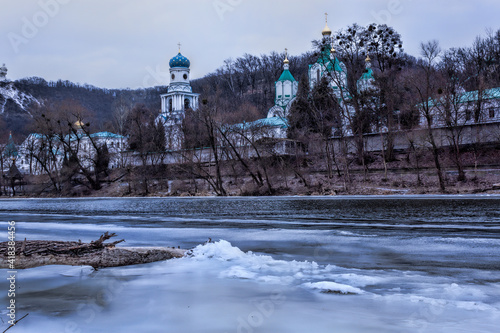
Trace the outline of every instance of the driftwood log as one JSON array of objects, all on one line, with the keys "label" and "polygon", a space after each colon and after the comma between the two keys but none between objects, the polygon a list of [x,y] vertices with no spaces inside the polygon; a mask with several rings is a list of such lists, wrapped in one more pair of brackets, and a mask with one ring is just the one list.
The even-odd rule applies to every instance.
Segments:
[{"label": "driftwood log", "polygon": [[[14,269],[20,269],[31,268],[46,265],[71,265],[75,266],[86,265],[96,268],[111,267],[147,263],[175,258],[183,257],[186,251],[181,249],[162,247],[115,247],[115,245],[125,241],[123,240],[107,243],[105,241],[117,235],[114,233],[110,234],[106,231],[98,240],[88,243],[64,241],[51,241],[33,240],[15,241],[15,258]],[[8,256],[9,246],[7,241],[0,243],[0,268],[9,268]]]}]

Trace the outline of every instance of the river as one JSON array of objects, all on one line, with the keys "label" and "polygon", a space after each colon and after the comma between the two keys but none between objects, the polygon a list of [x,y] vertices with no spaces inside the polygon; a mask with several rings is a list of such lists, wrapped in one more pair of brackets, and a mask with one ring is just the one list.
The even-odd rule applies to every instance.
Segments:
[{"label": "river", "polygon": [[[7,240],[7,221],[16,221],[16,239],[93,241],[106,231],[114,232],[127,241],[118,246],[172,246],[191,249],[189,257],[148,264],[95,270],[89,267],[48,266],[18,271],[16,279],[16,316],[29,315],[12,328],[12,332],[286,332],[496,332],[500,323],[500,196],[355,196],[347,197],[143,198],[25,199],[0,199],[0,239]],[[7,328],[8,281],[3,277],[0,283],[2,320],[0,330]],[[1,270],[2,276],[7,276],[7,270]]]}]

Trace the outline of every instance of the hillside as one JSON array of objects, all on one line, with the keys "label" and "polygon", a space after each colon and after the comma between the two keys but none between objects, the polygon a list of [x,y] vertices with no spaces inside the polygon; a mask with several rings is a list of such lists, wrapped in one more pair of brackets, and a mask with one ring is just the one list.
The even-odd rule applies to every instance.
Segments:
[{"label": "hillside", "polygon": [[[39,77],[30,77],[14,81],[0,82],[0,143],[5,143],[11,130],[16,142],[21,142],[31,131],[33,108],[65,100],[74,100],[90,111],[90,121],[95,125],[95,129],[101,131],[116,131],[113,122],[113,111],[119,103],[130,108],[137,104],[145,104],[147,108],[159,111],[161,105],[159,96],[167,91],[165,86],[160,86],[142,89],[109,89],[96,87],[88,84],[81,85],[68,81],[48,81]],[[227,116],[227,121],[249,121],[265,116],[269,108],[274,105],[274,84],[283,70],[283,60],[286,54],[273,52],[268,55],[257,56],[246,54],[239,58],[225,60],[220,68],[202,78],[191,80],[193,91],[202,94],[202,98],[220,93],[225,105],[232,106],[225,109],[225,113],[233,113]],[[315,54],[310,52],[297,56],[289,56],[290,64],[290,70],[298,81],[307,70],[308,64],[314,61]]]},{"label": "hillside", "polygon": [[33,121],[32,110],[38,106],[49,103],[66,100],[74,100],[90,111],[94,122],[99,130],[106,130],[113,131],[113,111],[115,103],[119,100],[131,106],[141,103],[154,110],[160,110],[160,102],[159,95],[165,91],[167,87],[158,87],[132,90],[128,89],[105,89],[87,85],[80,85],[67,81],[48,82],[42,78],[32,77],[14,81],[0,82],[0,142],[5,142],[8,136],[9,131],[12,131],[17,142],[21,141],[30,131],[30,127]]}]

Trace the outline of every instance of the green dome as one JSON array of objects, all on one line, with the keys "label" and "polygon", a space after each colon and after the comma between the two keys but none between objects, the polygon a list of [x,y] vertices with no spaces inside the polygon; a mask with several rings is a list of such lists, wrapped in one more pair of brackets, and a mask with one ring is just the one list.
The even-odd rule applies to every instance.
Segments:
[{"label": "green dome", "polygon": [[371,68],[367,68],[369,69],[365,70],[360,79],[361,80],[367,80],[374,79],[373,74],[373,70]]}]

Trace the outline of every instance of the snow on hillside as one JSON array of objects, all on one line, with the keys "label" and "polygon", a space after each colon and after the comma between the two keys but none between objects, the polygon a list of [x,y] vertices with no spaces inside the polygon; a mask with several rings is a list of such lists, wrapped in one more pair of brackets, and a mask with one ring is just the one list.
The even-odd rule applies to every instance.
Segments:
[{"label": "snow on hillside", "polygon": [[28,112],[28,106],[33,103],[41,104],[36,98],[33,97],[33,96],[20,91],[15,87],[13,82],[8,83],[0,85],[0,114],[4,114],[6,104],[10,100],[14,102],[22,111]]}]

